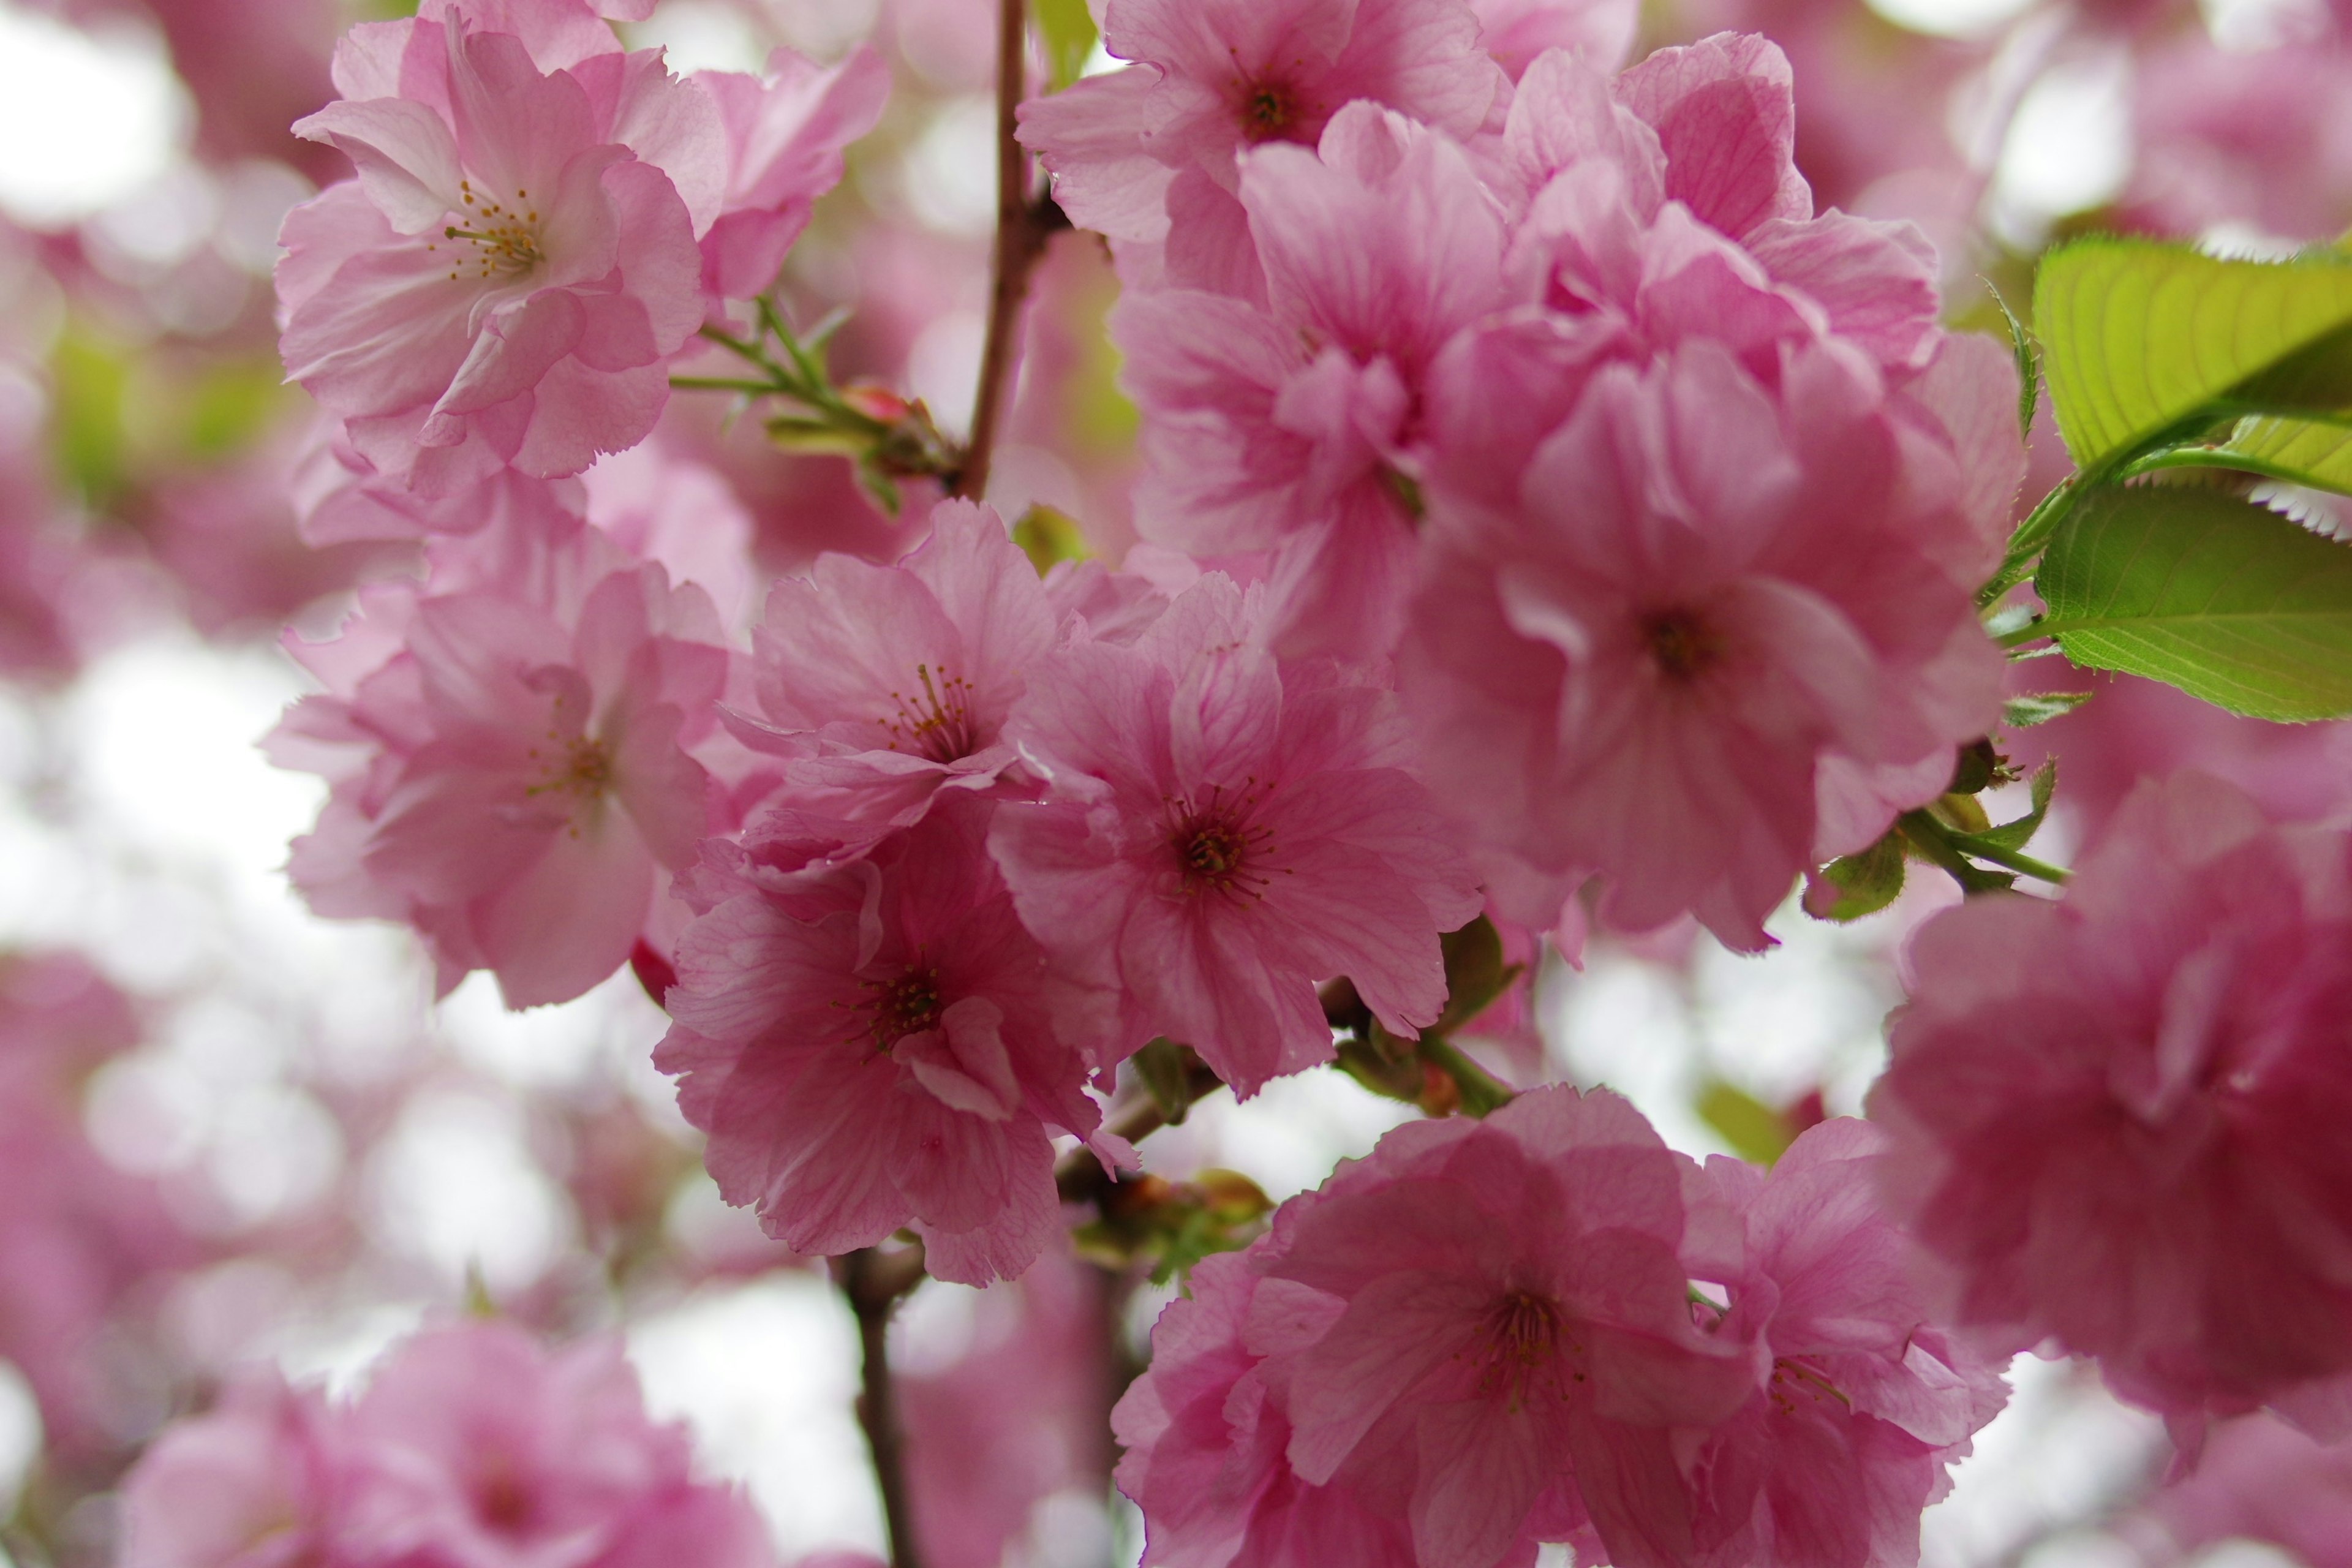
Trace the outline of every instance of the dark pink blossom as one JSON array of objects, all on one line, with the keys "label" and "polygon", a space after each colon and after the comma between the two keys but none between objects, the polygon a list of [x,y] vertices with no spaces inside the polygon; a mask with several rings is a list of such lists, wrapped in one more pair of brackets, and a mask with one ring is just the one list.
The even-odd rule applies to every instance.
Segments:
[{"label": "dark pink blossom", "polygon": [[489,538],[445,553],[431,591],[399,583],[364,592],[360,612],[335,642],[288,646],[328,689],[297,704],[269,741],[276,761],[326,775],[333,788],[316,831],[295,842],[289,875],[318,912],[338,918],[388,918],[414,925],[433,953],[444,992],[474,968],[492,970],[510,1007],[578,996],[621,965],[646,926],[667,871],[688,866],[706,826],[706,773],[686,749],[712,732],[730,658],[707,595],[690,584],[674,587],[659,564],[635,565],[599,531],[576,526],[568,535]]},{"label": "dark pink blossom", "polygon": [[1063,964],[1092,984],[1111,1058],[1163,1035],[1193,1046],[1239,1093],[1331,1057],[1331,1035],[1315,994],[1318,983],[1344,973],[1387,1027],[1402,1035],[1435,1021],[1446,994],[1437,936],[1475,918],[1480,903],[1474,879],[1431,795],[1405,767],[1404,734],[1390,695],[1327,662],[1282,668],[1259,639],[1260,609],[1227,579],[1212,574],[1183,594],[1130,647],[1080,642],[1039,669],[1006,730],[1049,782],[1045,801],[1005,805],[991,837],[1024,919]]},{"label": "dark pink blossom", "polygon": [[1705,1245],[1685,1249],[1691,1272],[1728,1292],[1728,1308],[1712,1328],[1718,1339],[1759,1346],[1770,1362],[1767,1381],[1742,1410],[1705,1435],[1692,1468],[1705,1479],[1692,1563],[1719,1568],[1769,1563],[1792,1568],[1888,1568],[1918,1561],[1920,1513],[1949,1488],[1948,1466],[1969,1453],[1969,1437],[2000,1410],[2007,1395],[1997,1368],[1931,1318],[1926,1293],[1916,1285],[1907,1240],[1881,1205],[1872,1173],[1885,1140],[1870,1123],[1842,1118],[1815,1124],[1767,1172],[1719,1156],[1704,1167],[1710,1198],[1736,1218],[1738,1239],[1723,1258],[1706,1258]]},{"label": "dark pink blossom", "polygon": [[1034,566],[992,508],[951,500],[933,510],[931,537],[897,566],[881,566],[832,552],[819,558],[808,576],[780,579],[771,589],[763,621],[754,633],[753,688],[759,712],[734,724],[745,742],[783,756],[792,804],[820,816],[905,825],[919,819],[940,791],[988,791],[1016,757],[1003,727],[1033,669],[1055,647],[1057,619]]},{"label": "dark pink blossom", "polygon": [[2059,902],[2005,897],[1975,900],[1934,920],[1915,941],[1912,998],[1893,1028],[1891,1066],[1871,1095],[1871,1114],[1893,1133],[1888,1190],[1948,1274],[1958,1320],[2023,1344],[2047,1338],[2097,1359],[2118,1393],[2178,1417],[2232,1414],[2304,1395],[2352,1368],[2352,1142],[2340,1134],[2352,1108],[2352,879],[2344,834],[2272,826],[2245,795],[2203,774],[2144,784],[2116,815]]},{"label": "dark pink blossom", "polygon": [[1465,138],[1483,125],[1503,79],[1479,47],[1478,19],[1465,0],[1110,0],[1104,17],[1104,44],[1113,56],[1137,63],[1022,106],[1021,135],[1054,174],[1055,197],[1075,223],[1120,240],[1172,241],[1167,192],[1182,173],[1196,173],[1228,193],[1237,190],[1236,155],[1275,141],[1314,146],[1342,107],[1357,100],[1391,108],[1441,132]]},{"label": "dark pink blossom", "polygon": [[1735,947],[1765,946],[1761,923],[1807,865],[1870,842],[1901,808],[1941,791],[1955,745],[1983,732],[1998,714],[1999,656],[1978,625],[1972,597],[2000,539],[1979,490],[1992,459],[1904,401],[1885,399],[1872,372],[1823,347],[1790,357],[1777,394],[1754,380],[1720,345],[1690,342],[1646,369],[1604,368],[1505,492],[1490,475],[1465,495],[1433,487],[1422,584],[1400,659],[1402,693],[1423,726],[1426,763],[1441,792],[1470,804],[1487,843],[1543,872],[1600,871],[1611,882],[1601,912],[1629,929],[1654,927],[1688,910]]},{"label": "dark pink blossom", "polygon": [[360,29],[339,49],[334,74],[345,97],[300,122],[299,133],[346,152],[360,173],[289,216],[278,279],[288,374],[344,421],[352,444],[376,471],[430,491],[459,488],[508,463],[540,477],[568,475],[644,437],[667,398],[667,362],[702,321],[697,231],[715,213],[723,153],[716,109],[706,96],[666,75],[657,52],[623,56],[600,21],[606,52],[537,27],[530,38],[483,27],[476,11],[444,5],[426,17]]},{"label": "dark pink blossom", "polygon": [[1090,1134],[1099,1114],[1082,1089],[1088,1064],[1055,1025],[1055,981],[984,848],[990,802],[939,804],[914,827],[850,850],[790,817],[755,821],[743,848],[719,850],[699,885],[709,908],[682,935],[667,1005],[676,1023],[656,1054],[656,1065],[679,1078],[680,1109],[709,1136],[706,1160],[730,1202],[758,1205],[768,1231],[802,1254],[837,1254],[875,1244],[910,1222],[925,1237],[927,1267],[939,1278],[976,1284],[1024,1271],[1060,1224],[1048,1128]]}]

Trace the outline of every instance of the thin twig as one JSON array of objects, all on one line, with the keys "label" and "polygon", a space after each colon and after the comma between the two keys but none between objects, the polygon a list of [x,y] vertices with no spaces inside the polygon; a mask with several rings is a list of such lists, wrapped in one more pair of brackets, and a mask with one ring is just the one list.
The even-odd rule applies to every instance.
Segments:
[{"label": "thin twig", "polygon": [[994,446],[1004,418],[1020,344],[1022,311],[1031,272],[1060,214],[1048,198],[1033,197],[1029,155],[1017,139],[1017,111],[1026,91],[1026,0],[1000,0],[996,144],[997,220],[992,265],[991,299],[970,438],[951,492],[975,500],[984,496]]},{"label": "thin twig", "polygon": [[856,1410],[867,1444],[883,1503],[891,1568],[921,1568],[922,1557],[913,1531],[906,1468],[887,1353],[887,1323],[898,1301],[924,1278],[921,1248],[914,1246],[887,1255],[867,1247],[834,1260],[835,1278],[857,1321],[861,1351],[861,1389]]}]

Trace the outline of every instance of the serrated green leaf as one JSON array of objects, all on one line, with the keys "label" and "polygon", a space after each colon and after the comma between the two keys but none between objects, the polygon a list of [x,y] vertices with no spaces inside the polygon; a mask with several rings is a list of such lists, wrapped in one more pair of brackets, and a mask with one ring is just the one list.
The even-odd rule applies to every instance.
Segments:
[{"label": "serrated green leaf", "polygon": [[2037,273],[2033,321],[2061,432],[2079,468],[2098,474],[2210,411],[2263,374],[2352,323],[2352,258],[2317,253],[2284,264],[2221,260],[2185,247],[2132,239],[2095,238],[2051,252]]},{"label": "serrated green leaf", "polygon": [[2027,815],[2012,822],[1992,826],[1972,833],[1953,835],[1953,841],[1965,851],[1976,852],[1984,847],[2007,850],[2022,850],[2043,824],[2054,789],[2056,772],[2055,758],[2044,762],[2030,779],[2031,809]]},{"label": "serrated green leaf", "polygon": [[1058,91],[1077,80],[1099,35],[1085,0],[1034,0],[1033,15],[1048,59],[1051,89]]},{"label": "serrated green leaf", "polygon": [[1769,1166],[1784,1152],[1794,1137],[1784,1115],[1727,1080],[1710,1079],[1702,1089],[1695,1107],[1700,1118],[1717,1131],[1740,1158]]},{"label": "serrated green leaf", "polygon": [[2276,721],[2307,721],[2352,715],[2352,546],[2330,542],[2258,505],[2197,486],[2135,486],[2105,489],[2088,497],[2053,537],[2034,584],[2051,614],[2042,624],[2074,663],[2158,679],[2234,712]]},{"label": "serrated green leaf", "polygon": [[1808,876],[1803,908],[1815,918],[1841,923],[1861,919],[1889,906],[1904,889],[1905,856],[1902,839],[1892,832],[1862,852],[1834,859]]},{"label": "serrated green leaf", "polygon": [[2090,699],[2095,693],[2087,691],[2040,692],[2011,698],[2003,704],[2003,722],[2006,727],[2021,729],[2039,725],[2063,716]]}]

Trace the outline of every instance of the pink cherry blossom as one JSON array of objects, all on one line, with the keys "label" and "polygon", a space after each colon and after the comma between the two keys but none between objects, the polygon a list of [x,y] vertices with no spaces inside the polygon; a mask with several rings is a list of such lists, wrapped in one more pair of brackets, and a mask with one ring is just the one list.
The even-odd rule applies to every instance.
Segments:
[{"label": "pink cherry blossom", "polygon": [[876,51],[863,46],[836,66],[823,68],[784,47],[770,55],[765,79],[737,72],[700,72],[692,80],[715,100],[726,130],[728,182],[719,214],[701,238],[705,288],[721,299],[747,299],[772,286],[786,253],[808,224],[814,202],[842,179],[845,146],[870,131],[880,116],[890,87],[887,64]]},{"label": "pink cherry blossom", "polygon": [[2206,775],[2187,773],[2143,785],[2115,817],[2059,902],[1990,897],[1937,916],[1915,940],[1913,998],[1893,1028],[1891,1066],[1871,1095],[1871,1114],[1892,1132],[1889,1193],[1946,1271],[1958,1320],[2021,1344],[2047,1338],[2097,1359],[2118,1393],[2178,1417],[2232,1414],[2293,1397],[2352,1369],[2352,1292],[2341,1263],[2352,1247],[2352,1148],[2338,1132],[2352,1107],[2352,1076],[2342,1048],[2352,1010],[2352,875],[2344,834],[2272,826],[2245,795]]},{"label": "pink cherry blossom", "polygon": [[1816,1568],[1873,1568],[1918,1560],[1920,1513],[1948,1489],[1948,1466],[1969,1452],[1969,1437],[2000,1410],[2007,1394],[1996,1368],[1932,1319],[1912,1269],[1908,1243],[1880,1205],[1872,1176],[1885,1138],[1868,1123],[1841,1118],[1809,1128],[1767,1173],[1732,1159],[1710,1158],[1704,1170],[1712,1198],[1738,1217],[1739,1238],[1732,1258],[1706,1259],[1704,1247],[1685,1249],[1692,1272],[1728,1290],[1728,1307],[1712,1330],[1719,1339],[1760,1346],[1770,1361],[1769,1380],[1742,1410],[1707,1433],[1694,1467],[1706,1478],[1693,1562],[1723,1568],[1765,1562]]},{"label": "pink cherry blossom", "polygon": [[1473,877],[1427,790],[1405,769],[1404,734],[1390,695],[1327,662],[1282,668],[1258,638],[1259,605],[1214,574],[1182,594],[1131,647],[1081,642],[1043,666],[1006,728],[1050,782],[1045,802],[1004,805],[991,838],[1024,920],[1064,964],[1093,984],[1116,1057],[1162,1035],[1193,1046],[1239,1094],[1252,1093],[1268,1079],[1330,1059],[1331,1037],[1315,993],[1318,983],[1344,973],[1386,1027],[1403,1035],[1436,1020],[1446,994],[1437,936],[1475,918],[1480,902]]},{"label": "pink cherry blossom", "polygon": [[646,923],[667,869],[684,868],[706,828],[705,772],[685,750],[712,731],[730,659],[707,595],[692,585],[673,586],[659,564],[633,565],[602,533],[576,527],[570,534],[446,552],[430,592],[403,583],[364,592],[360,612],[335,642],[288,646],[328,690],[298,702],[269,741],[275,760],[328,776],[332,790],[316,831],[295,843],[289,875],[317,912],[332,917],[400,919],[425,937],[445,992],[473,968],[492,970],[510,1007],[565,1000],[592,987],[625,962]]},{"label": "pink cherry blossom", "polygon": [[760,713],[734,726],[746,743],[785,756],[789,795],[798,807],[826,816],[907,825],[919,818],[940,791],[989,791],[1016,758],[1004,724],[1032,670],[1055,646],[1056,618],[1036,572],[992,508],[950,500],[933,510],[931,536],[898,565],[884,567],[835,553],[820,557],[808,577],[778,580],[754,637],[753,684]]},{"label": "pink cherry blossom", "polygon": [[1313,146],[1342,107],[1358,100],[1394,109],[1444,132],[1465,138],[1483,126],[1503,80],[1479,47],[1478,19],[1465,0],[1279,0],[1270,6],[1242,0],[1110,0],[1104,19],[1104,43],[1112,56],[1137,63],[1022,106],[1022,137],[1055,175],[1055,196],[1076,224],[1126,241],[1171,240],[1167,192],[1181,173],[1196,172],[1228,193],[1237,190],[1236,157],[1250,148],[1280,141]]},{"label": "pink cherry blossom", "polygon": [[1311,1200],[1286,1205],[1249,1259],[1261,1279],[1245,1332],[1286,1376],[1287,1460],[1302,1482],[1376,1485],[1386,1472],[1406,1504],[1417,1561],[1432,1568],[1494,1568],[1522,1537],[1567,1541],[1591,1529],[1621,1568],[1691,1561],[1696,1500],[1674,1428],[1711,1426],[1743,1407],[1761,1380],[1753,1351],[1702,1333],[1693,1323],[1681,1249],[1687,1224],[1679,1163],[1631,1105],[1611,1094],[1549,1087],[1523,1095],[1480,1123],[1460,1119],[1408,1125],[1388,1135],[1369,1158],[1341,1169]]},{"label": "pink cherry blossom", "polygon": [[1517,82],[1536,58],[1551,49],[1574,50],[1602,70],[1622,67],[1633,43],[1640,20],[1640,6],[1626,0],[1472,0],[1481,24],[1483,46]]},{"label": "pink cherry blossom", "polygon": [[1643,372],[1612,365],[1597,375],[1572,415],[1535,450],[1507,508],[1433,489],[1429,554],[1401,661],[1402,691],[1423,726],[1429,767],[1443,791],[1477,806],[1487,841],[1542,870],[1595,869],[1610,879],[1603,915],[1639,930],[1691,911],[1732,946],[1764,946],[1761,922],[1817,855],[1866,845],[1896,811],[1942,789],[1954,745],[1984,731],[1997,715],[2000,659],[1977,624],[1971,595],[1997,545],[1969,489],[1979,453],[1957,450],[1950,432],[1878,395],[1874,376],[1827,351],[1797,354],[1776,397],[1716,344],[1690,343]]},{"label": "pink cherry blossom", "polygon": [[699,174],[721,163],[717,110],[707,97],[663,72],[659,56],[553,50],[505,31],[480,30],[474,12],[448,5],[434,16],[360,31],[337,53],[336,81],[346,96],[299,123],[299,133],[345,151],[360,173],[289,216],[278,279],[288,374],[345,421],[352,444],[376,471],[433,491],[477,481],[507,462],[541,478],[569,474],[645,437],[667,397],[666,361],[702,321],[696,232],[716,208],[717,184]]},{"label": "pink cherry blossom", "polygon": [[1210,1257],[1192,1270],[1186,1295],[1169,1305],[1153,1328],[1151,1362],[1112,1411],[1113,1429],[1124,1451],[1116,1474],[1117,1484],[1144,1512],[1146,1534],[1142,1568],[1315,1568],[1335,1561],[1372,1568],[1417,1568],[1411,1527],[1399,1506],[1383,1512],[1370,1506],[1380,1494],[1360,1494],[1344,1484],[1309,1485],[1296,1476],[1286,1456],[1291,1427],[1249,1331],[1260,1282],[1247,1258],[1231,1254]]},{"label": "pink cherry blossom", "polygon": [[247,1374],[231,1384],[207,1414],[172,1425],[152,1441],[123,1484],[121,1568],[339,1568],[353,1560],[334,1553],[334,1514],[347,1461],[324,1398],[314,1391],[293,1389],[271,1371]]},{"label": "pink cherry blossom", "polygon": [[911,1222],[927,1241],[926,1265],[937,1278],[974,1284],[1023,1272],[1054,1235],[1059,1216],[1048,1128],[1089,1134],[1099,1113],[1081,1089],[1087,1065],[1055,1026],[1054,980],[983,847],[991,803],[961,800],[937,805],[915,827],[847,849],[791,817],[755,821],[742,848],[713,847],[714,868],[698,882],[709,909],[683,934],[667,1005],[676,1022],[655,1056],[657,1066],[679,1078],[680,1109],[709,1136],[706,1160],[729,1202],[758,1205],[769,1232],[802,1254],[838,1254],[874,1244]]},{"label": "pink cherry blossom", "polygon": [[1153,472],[1138,493],[1139,528],[1147,539],[1208,555],[1276,548],[1276,640],[1287,650],[1381,656],[1392,643],[1410,579],[1412,542],[1401,453],[1414,442],[1424,375],[1449,335],[1504,303],[1502,216],[1460,148],[1394,114],[1359,103],[1332,118],[1316,153],[1284,144],[1260,147],[1241,157],[1241,195],[1257,279],[1250,299],[1176,288],[1129,297],[1113,317],[1130,389],[1146,416],[1144,444]]},{"label": "pink cherry blossom", "polygon": [[2344,1568],[2352,1563],[2352,1441],[2325,1445],[2272,1415],[2258,1414],[2221,1424],[2207,1436],[2190,1472],[2148,1496],[2126,1528],[2147,1562],[2189,1561],[2204,1548],[2237,1539],[2273,1544],[2311,1568]]},{"label": "pink cherry blossom", "polygon": [[132,1473],[125,1489],[125,1568],[646,1568],[689,1562],[700,1568],[768,1568],[774,1562],[763,1524],[740,1491],[695,1480],[684,1427],[651,1422],[617,1337],[595,1336],[551,1351],[510,1323],[479,1321],[423,1332],[394,1348],[354,1402],[332,1402],[266,1373],[239,1382],[214,1411],[167,1430]]}]

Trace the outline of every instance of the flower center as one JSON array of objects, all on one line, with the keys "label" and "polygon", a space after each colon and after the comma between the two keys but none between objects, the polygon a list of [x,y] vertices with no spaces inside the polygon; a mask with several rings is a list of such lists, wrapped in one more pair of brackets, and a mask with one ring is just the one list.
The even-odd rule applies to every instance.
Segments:
[{"label": "flower center", "polygon": [[1267,829],[1249,825],[1249,808],[1258,793],[1253,779],[1240,792],[1228,795],[1222,785],[1212,786],[1209,801],[1198,805],[1189,799],[1171,801],[1168,841],[1186,894],[1213,890],[1261,899],[1275,869],[1265,865],[1273,837]]},{"label": "flower center", "polygon": [[903,1037],[936,1028],[943,1009],[938,971],[928,966],[912,968],[891,981],[865,981],[866,997],[855,1009],[865,1016],[866,1032],[878,1053],[887,1053]]},{"label": "flower center", "polygon": [[1774,1359],[1768,1391],[1771,1404],[1783,1415],[1793,1414],[1801,1398],[1818,1404],[1832,1403],[1851,1411],[1853,1400],[1822,1372],[1800,1360],[1783,1357]]},{"label": "flower center", "polygon": [[[1544,1373],[1560,1365],[1563,1347],[1572,1354],[1580,1350],[1565,1325],[1558,1303],[1548,1296],[1523,1289],[1512,1289],[1496,1300],[1488,1310],[1483,1339],[1484,1363],[1477,1389],[1484,1394],[1505,1394],[1515,1402],[1523,1401]],[[1566,1366],[1574,1382],[1584,1382],[1584,1373]]]},{"label": "flower center", "polygon": [[540,762],[543,771],[541,781],[526,790],[529,796],[562,793],[590,800],[603,795],[613,782],[614,765],[611,753],[603,742],[583,735],[562,742],[556,737],[562,748],[560,755],[551,756],[540,747],[532,747],[527,754]]},{"label": "flower center", "polygon": [[1276,82],[1262,82],[1245,87],[1241,103],[1242,129],[1244,139],[1254,143],[1274,139],[1284,135],[1299,117],[1297,103],[1286,85]]},{"label": "flower center", "polygon": [[1643,646],[1658,670],[1671,681],[1683,684],[1692,683],[1719,661],[1725,650],[1721,637],[1695,612],[1683,607],[1653,612],[1643,619],[1640,629]]},{"label": "flower center", "polygon": [[[461,199],[466,210],[463,223],[446,226],[443,237],[453,249],[451,281],[468,272],[480,280],[518,277],[530,272],[546,258],[539,245],[539,214],[535,209],[517,210],[527,202],[527,192],[518,189],[515,208],[474,190],[469,180],[461,180]],[[428,250],[440,250],[440,245],[428,245]]]},{"label": "flower center", "polygon": [[972,685],[942,667],[935,673],[929,665],[917,665],[919,693],[890,692],[896,713],[880,721],[887,736],[887,750],[908,752],[936,763],[949,763],[970,755],[979,748],[979,736],[971,714]]}]

